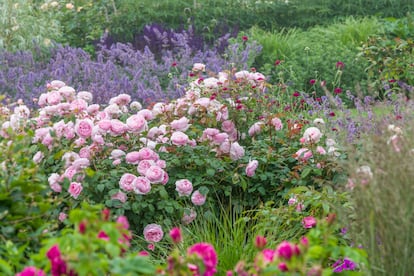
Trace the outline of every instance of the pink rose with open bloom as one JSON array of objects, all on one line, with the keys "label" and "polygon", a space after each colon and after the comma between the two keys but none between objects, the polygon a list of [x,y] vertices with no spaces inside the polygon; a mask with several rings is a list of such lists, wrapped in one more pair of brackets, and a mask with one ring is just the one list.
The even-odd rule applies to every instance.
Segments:
[{"label": "pink rose with open bloom", "polygon": [[230,158],[233,160],[237,160],[244,156],[245,150],[244,152],[244,148],[241,146],[240,146],[238,142],[235,142],[231,144],[230,149]]},{"label": "pink rose with open bloom", "polygon": [[323,135],[319,129],[315,127],[310,127],[306,129],[303,135],[303,137],[305,141],[305,143],[318,143]]},{"label": "pink rose with open bloom", "polygon": [[43,152],[39,151],[33,156],[33,161],[37,164],[38,164],[43,160],[44,156]]},{"label": "pink rose with open bloom", "polygon": [[125,132],[128,128],[124,123],[116,119],[113,119],[109,122],[111,122],[110,132],[112,136],[118,136],[124,134]]},{"label": "pink rose with open bloom", "polygon": [[315,218],[311,216],[307,216],[309,217],[304,217],[302,221],[302,223],[304,227],[305,228],[310,229],[308,228],[313,228],[315,226],[317,222]]},{"label": "pink rose with open bloom", "polygon": [[192,193],[191,200],[194,205],[200,206],[204,204],[206,200],[206,195],[203,195],[203,194],[198,191],[200,190],[196,190],[193,194]]},{"label": "pink rose with open bloom", "polygon": [[205,270],[203,276],[211,276],[215,274],[217,270],[216,269],[217,264],[218,262],[217,253],[216,253],[214,248],[211,244],[201,242],[203,243],[198,243],[193,245],[187,249],[187,255],[191,255],[195,254],[196,255],[202,260],[205,267]]},{"label": "pink rose with open bloom", "polygon": [[121,203],[125,203],[127,200],[127,195],[121,191],[117,192],[116,194],[112,195],[111,199],[115,199],[120,201]]},{"label": "pink rose with open bloom", "polygon": [[84,120],[79,120],[76,122],[75,129],[76,134],[82,138],[86,138],[85,139],[91,136],[93,127],[94,127],[93,122],[89,119],[82,119]]},{"label": "pink rose with open bloom", "polygon": [[178,146],[182,146],[186,145],[189,141],[189,137],[184,133],[180,131],[175,131],[171,136],[171,140],[172,144]]},{"label": "pink rose with open bloom", "polygon": [[147,122],[144,117],[136,114],[131,116],[126,120],[126,124],[128,128],[131,132],[138,133],[139,133],[147,129]]},{"label": "pink rose with open bloom", "polygon": [[281,130],[283,127],[282,121],[279,118],[275,117],[273,119],[272,117],[271,124],[275,129],[276,130]]},{"label": "pink rose with open bloom", "polygon": [[313,156],[312,151],[306,148],[300,148],[295,154],[295,158],[298,160],[303,162],[308,160],[309,159]]},{"label": "pink rose with open bloom", "polygon": [[179,196],[188,196],[192,193],[193,189],[192,183],[187,179],[180,179],[182,180],[177,180],[175,184],[176,186],[176,191],[178,192]]},{"label": "pink rose with open bloom", "polygon": [[137,194],[146,194],[150,192],[151,190],[151,184],[149,180],[146,177],[140,176],[136,178],[133,183],[133,191]]},{"label": "pink rose with open bloom", "polygon": [[149,181],[154,184],[156,183],[160,183],[163,181],[165,172],[163,169],[155,165],[154,165],[150,167],[149,167],[145,173],[145,177],[148,178]]},{"label": "pink rose with open bloom", "polygon": [[55,192],[61,193],[62,188],[59,182],[61,177],[60,175],[56,173],[52,173],[49,177],[48,180],[50,188]]},{"label": "pink rose with open bloom", "polygon": [[158,154],[151,149],[147,147],[143,147],[145,148],[141,148],[138,153],[139,153],[139,159],[142,160],[153,160],[155,161],[159,159],[159,158]]},{"label": "pink rose with open bloom", "polygon": [[254,176],[256,170],[258,166],[258,162],[257,160],[254,160],[250,161],[246,167],[246,170],[245,171],[247,176],[250,177]]},{"label": "pink rose with open bloom", "polygon": [[135,181],[136,177],[135,175],[129,173],[125,173],[121,178],[119,182],[119,187],[125,191],[132,191],[134,186],[133,183]]},{"label": "pink rose with open bloom", "polygon": [[146,171],[152,166],[156,165],[156,163],[152,160],[143,160],[141,161],[140,161],[137,167],[137,170],[140,175],[145,175]]},{"label": "pink rose with open bloom", "polygon": [[249,136],[253,136],[260,133],[261,132],[263,127],[264,127],[264,123],[262,122],[258,122],[254,123],[249,129],[248,132]]},{"label": "pink rose with open bloom", "polygon": [[286,260],[290,260],[294,255],[299,255],[300,252],[298,250],[295,245],[287,241],[284,241],[280,243],[276,249],[276,253],[278,257],[278,258],[282,258]]},{"label": "pink rose with open bloom", "polygon": [[173,120],[170,124],[171,128],[177,131],[182,131],[182,132],[186,131],[189,127],[190,126],[189,121],[189,119],[185,117],[183,117],[177,120]]},{"label": "pink rose with open bloom", "polygon": [[225,120],[227,121],[223,121],[222,124],[221,128],[224,132],[228,133],[232,133],[235,129],[235,125],[233,121],[229,120]]},{"label": "pink rose with open bloom", "polygon": [[193,66],[192,71],[196,72],[201,71],[205,71],[206,65],[205,65],[201,63],[194,63]]},{"label": "pink rose with open bloom", "polygon": [[145,240],[152,243],[161,241],[161,238],[162,240],[164,234],[162,229],[160,225],[156,224],[150,224],[145,227],[143,232]]},{"label": "pink rose with open bloom", "polygon": [[135,151],[133,151],[128,153],[127,153],[125,157],[125,159],[126,163],[131,164],[138,164],[140,161],[140,156],[139,152]]},{"label": "pink rose with open bloom", "polygon": [[68,191],[73,198],[77,199],[81,192],[82,192],[83,188],[81,183],[76,182],[72,182],[69,186],[69,187]]},{"label": "pink rose with open bloom", "polygon": [[67,214],[62,212],[60,212],[58,218],[58,220],[62,222],[67,219]]}]

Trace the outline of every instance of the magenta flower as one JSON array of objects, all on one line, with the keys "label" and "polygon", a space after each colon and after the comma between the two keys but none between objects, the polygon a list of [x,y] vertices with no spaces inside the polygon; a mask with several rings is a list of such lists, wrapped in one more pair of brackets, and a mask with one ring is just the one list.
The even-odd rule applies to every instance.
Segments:
[{"label": "magenta flower", "polygon": [[310,229],[308,228],[312,228],[316,226],[317,222],[315,218],[311,216],[310,216],[303,218],[302,223],[302,224],[304,227],[305,228]]},{"label": "magenta flower", "polygon": [[23,268],[25,269],[19,273],[18,273],[14,276],[46,276],[46,273],[42,270],[35,267],[30,266],[30,267]]},{"label": "magenta flower", "polygon": [[338,61],[336,64],[336,68],[341,70],[342,69],[343,69],[345,65],[344,64],[342,61]]},{"label": "magenta flower", "polygon": [[314,85],[316,82],[316,80],[314,79],[312,79],[308,82],[312,85]]},{"label": "magenta flower", "polygon": [[218,262],[217,254],[213,246],[207,243],[197,243],[188,248],[187,253],[188,255],[192,255],[194,254],[202,260],[205,267],[205,270],[203,276],[211,276],[215,274],[217,270],[216,271],[216,267]]},{"label": "magenta flower", "polygon": [[175,227],[170,230],[169,234],[171,238],[174,243],[179,243],[183,240],[181,230],[179,227]]},{"label": "magenta flower", "polygon": [[263,249],[266,246],[267,240],[264,236],[258,235],[257,237],[256,235],[254,246],[255,244],[255,247],[259,249]]},{"label": "magenta flower", "polygon": [[294,245],[287,241],[282,241],[284,242],[280,243],[276,249],[276,253],[279,258],[282,258],[286,260],[290,260],[295,253],[294,246]]}]

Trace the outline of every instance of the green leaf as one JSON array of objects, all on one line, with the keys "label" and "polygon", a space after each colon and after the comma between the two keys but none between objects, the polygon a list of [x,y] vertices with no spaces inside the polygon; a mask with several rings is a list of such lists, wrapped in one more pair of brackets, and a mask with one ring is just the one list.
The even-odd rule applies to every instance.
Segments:
[{"label": "green leaf", "polygon": [[215,170],[210,168],[209,167],[206,171],[206,175],[209,176],[214,176],[215,174]]},{"label": "green leaf", "polygon": [[99,192],[103,192],[105,188],[105,185],[103,184],[99,184],[97,185],[97,189]]},{"label": "green leaf", "polygon": [[4,260],[2,259],[0,259],[0,270],[2,273],[2,275],[13,275],[12,267]]},{"label": "green leaf", "polygon": [[302,180],[303,179],[307,177],[312,171],[312,168],[308,167],[307,167],[302,171],[301,176]]}]

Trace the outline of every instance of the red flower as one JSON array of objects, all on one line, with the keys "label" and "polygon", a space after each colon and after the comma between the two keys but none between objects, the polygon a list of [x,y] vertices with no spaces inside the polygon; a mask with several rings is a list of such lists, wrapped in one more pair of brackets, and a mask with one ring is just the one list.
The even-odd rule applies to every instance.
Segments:
[{"label": "red flower", "polygon": [[316,80],[314,79],[312,79],[308,82],[312,85],[314,85],[316,82]]},{"label": "red flower", "polygon": [[296,90],[293,94],[294,97],[299,97],[300,95],[301,94],[297,91]]},{"label": "red flower", "polygon": [[342,93],[342,89],[338,87],[334,89],[334,93],[337,94],[338,94]]},{"label": "red flower", "polygon": [[342,69],[344,68],[344,63],[340,61],[339,60],[336,64],[336,68],[341,70]]},{"label": "red flower", "polygon": [[242,40],[245,42],[248,41],[248,37],[246,36],[242,36]]}]

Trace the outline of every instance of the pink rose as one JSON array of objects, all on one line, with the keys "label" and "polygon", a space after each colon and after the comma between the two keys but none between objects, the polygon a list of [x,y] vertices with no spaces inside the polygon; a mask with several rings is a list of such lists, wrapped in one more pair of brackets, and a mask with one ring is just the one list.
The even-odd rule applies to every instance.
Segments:
[{"label": "pink rose", "polygon": [[309,149],[305,148],[300,148],[295,154],[295,158],[300,161],[306,161],[313,156],[312,152]]},{"label": "pink rose", "polygon": [[310,229],[308,228],[313,228],[315,226],[317,222],[315,218],[311,216],[307,216],[309,217],[304,217],[302,221],[302,223],[304,227],[305,228]]},{"label": "pink rose", "polygon": [[112,195],[111,199],[115,199],[120,201],[121,203],[125,203],[127,200],[127,195],[121,191],[117,192],[116,194]]},{"label": "pink rose", "polygon": [[218,134],[213,136],[212,138],[213,140],[212,142],[215,144],[219,145],[223,143],[227,138],[228,140],[229,135],[226,133],[218,133]]},{"label": "pink rose", "polygon": [[109,122],[111,122],[111,128],[110,126],[111,135],[116,136],[118,136],[124,134],[127,129],[127,126],[122,122],[116,119],[113,119]]},{"label": "pink rose", "polygon": [[57,91],[52,91],[48,93],[47,94],[46,102],[50,105],[56,105],[61,102],[62,98],[59,92]]},{"label": "pink rose", "polygon": [[87,158],[79,158],[75,160],[72,164],[72,166],[78,170],[87,168],[88,166],[89,168],[90,162]]},{"label": "pink rose", "polygon": [[131,164],[138,164],[140,161],[140,156],[139,152],[135,151],[131,152],[130,151],[127,155],[126,153],[125,159],[126,163]]},{"label": "pink rose", "polygon": [[322,136],[322,135],[321,131],[318,128],[314,127],[310,127],[306,129],[303,135],[304,140],[305,138],[305,143],[318,143],[320,140]]},{"label": "pink rose", "polygon": [[159,158],[158,154],[151,149],[147,147],[145,147],[139,150],[139,159],[142,160],[153,160],[155,161],[159,159]]},{"label": "pink rose", "polygon": [[324,155],[326,154],[326,150],[321,146],[317,146],[316,150],[319,154]]},{"label": "pink rose", "polygon": [[76,134],[82,138],[87,138],[91,136],[93,127],[94,126],[92,121],[89,119],[82,119],[84,120],[79,120],[76,122],[75,129]]},{"label": "pink rose", "polygon": [[146,171],[152,166],[156,165],[156,163],[152,160],[144,160],[140,161],[137,167],[138,174],[145,175]]},{"label": "pink rose", "polygon": [[79,156],[82,158],[90,159],[91,155],[91,153],[89,147],[84,147],[82,148],[81,148],[79,152]]},{"label": "pink rose", "polygon": [[125,152],[122,150],[118,149],[114,149],[113,151],[112,149],[111,155],[111,159],[121,159],[124,155],[125,157]]},{"label": "pink rose", "polygon": [[183,217],[182,218],[182,222],[187,225],[188,224],[192,222],[197,216],[197,214],[195,210],[194,209],[190,209],[186,208],[184,211]]},{"label": "pink rose", "polygon": [[147,129],[147,122],[144,117],[136,114],[131,116],[126,120],[126,124],[131,132],[138,133],[139,133]]},{"label": "pink rose", "polygon": [[257,236],[256,237],[254,243],[255,247],[259,249],[263,249],[266,245],[267,241],[266,237],[259,235]]},{"label": "pink rose", "polygon": [[295,253],[295,246],[289,242],[285,241],[284,241],[280,243],[276,249],[276,253],[278,257],[278,258],[282,258],[286,260],[290,260]]},{"label": "pink rose", "polygon": [[281,130],[283,127],[282,121],[278,118],[276,117],[272,119],[271,122],[272,126],[276,129],[274,130]]},{"label": "pink rose", "polygon": [[235,142],[231,144],[230,151],[230,158],[233,160],[237,160],[244,156],[245,150],[244,152],[244,148],[241,146],[240,146],[238,142]]},{"label": "pink rose", "polygon": [[163,182],[164,176],[165,171],[161,168],[155,165],[154,165],[147,169],[147,170],[145,173],[145,177],[148,178],[149,181],[154,184]]},{"label": "pink rose", "polygon": [[143,109],[141,110],[136,114],[142,116],[148,121],[154,119],[154,116],[152,111],[147,109]]},{"label": "pink rose", "polygon": [[187,144],[189,140],[189,137],[184,133],[180,131],[175,131],[171,136],[171,141],[173,145],[179,146],[183,146]]},{"label": "pink rose", "polygon": [[69,186],[69,187],[68,191],[73,198],[77,199],[81,192],[82,192],[83,188],[81,183],[76,182],[72,182]]},{"label": "pink rose", "polygon": [[221,132],[217,129],[215,128],[206,128],[203,132],[201,139],[204,140],[213,140],[213,136],[214,136],[220,133]]},{"label": "pink rose", "polygon": [[73,180],[72,179],[77,172],[78,174],[78,170],[77,168],[73,166],[69,166],[65,171],[63,175],[63,178],[68,178],[69,180]]},{"label": "pink rose", "polygon": [[33,161],[37,164],[38,164],[43,160],[44,156],[43,152],[39,151],[33,156]]},{"label": "pink rose", "polygon": [[190,126],[189,121],[189,119],[185,117],[183,117],[177,120],[173,120],[170,124],[171,128],[177,131],[182,131],[182,132],[186,131],[189,127]]},{"label": "pink rose", "polygon": [[97,124],[99,128],[106,132],[109,131],[110,131],[111,125],[111,121],[107,119],[102,119],[104,120],[99,121]]},{"label": "pink rose", "polygon": [[262,122],[257,122],[255,123],[250,127],[248,131],[249,135],[249,136],[253,136],[260,133],[263,127],[264,127],[264,123]]},{"label": "pink rose", "polygon": [[200,206],[204,204],[206,200],[206,195],[201,194],[198,189],[197,191],[196,189],[195,193],[194,191],[191,197],[191,200],[194,205]]},{"label": "pink rose", "polygon": [[150,181],[146,177],[140,176],[136,178],[133,183],[133,191],[137,194],[146,194],[150,192],[151,190],[151,185]]},{"label": "pink rose", "polygon": [[86,101],[82,99],[77,99],[71,102],[70,110],[76,112],[74,113],[79,113],[86,110],[88,105]]},{"label": "pink rose", "polygon": [[206,65],[201,63],[194,63],[193,66],[192,71],[196,72],[201,71],[205,71]]},{"label": "pink rose", "polygon": [[223,122],[221,128],[224,132],[228,133],[232,133],[235,129],[235,125],[232,120],[227,120]]},{"label": "pink rose", "polygon": [[49,177],[48,180],[50,188],[55,192],[60,193],[62,189],[61,185],[59,184],[60,180],[60,175],[56,173],[52,173]]},{"label": "pink rose", "polygon": [[152,243],[161,241],[163,237],[164,234],[162,229],[160,225],[154,224],[150,224],[145,227],[143,232],[145,240]]},{"label": "pink rose", "polygon": [[263,259],[265,263],[269,263],[272,262],[276,254],[275,250],[269,249],[263,249],[261,252],[262,257],[263,255]]},{"label": "pink rose", "polygon": [[293,205],[297,203],[297,199],[294,195],[294,197],[289,198],[288,203],[289,206]]},{"label": "pink rose", "polygon": [[67,216],[67,214],[62,212],[60,212],[58,217],[59,221],[64,222],[62,221],[66,220]]},{"label": "pink rose", "polygon": [[134,186],[133,183],[137,177],[134,175],[129,173],[125,173],[121,178],[119,182],[119,184],[120,188],[126,191],[132,191]]},{"label": "pink rose", "polygon": [[254,176],[256,170],[258,166],[258,162],[257,160],[253,160],[249,162],[247,166],[245,171],[247,176],[250,177]]},{"label": "pink rose", "polygon": [[193,245],[187,249],[187,254],[190,255],[196,254],[195,255],[202,260],[205,268],[204,274],[203,275],[207,276],[211,276],[215,274],[217,270],[216,269],[218,262],[217,254],[214,248],[211,244],[205,243],[198,243]]},{"label": "pink rose", "polygon": [[192,193],[193,189],[192,183],[187,179],[180,179],[182,180],[177,180],[175,184],[176,186],[176,191],[178,192],[179,196],[188,196]]}]

